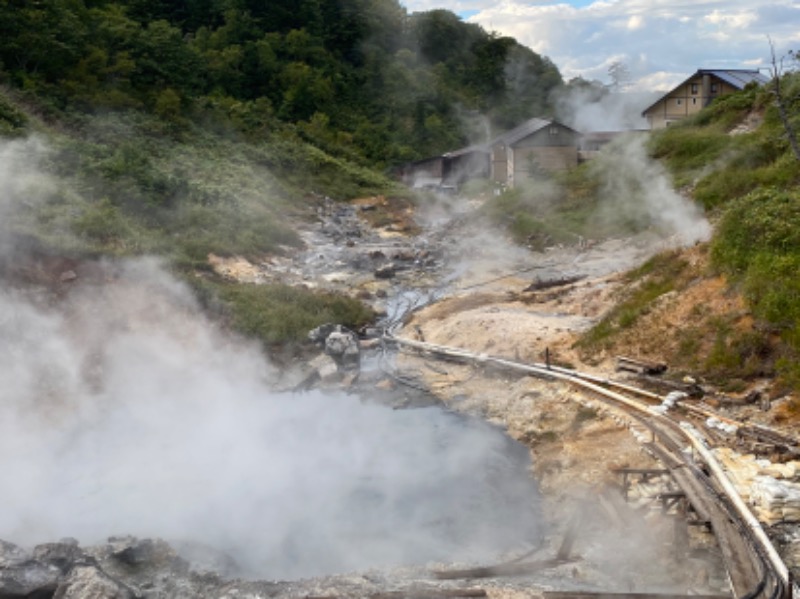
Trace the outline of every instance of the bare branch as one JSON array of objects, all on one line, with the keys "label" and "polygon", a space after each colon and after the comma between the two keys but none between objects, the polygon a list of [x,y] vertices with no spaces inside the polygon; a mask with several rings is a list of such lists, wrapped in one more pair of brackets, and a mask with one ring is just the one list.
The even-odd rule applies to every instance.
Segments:
[{"label": "bare branch", "polygon": [[780,61],[776,57],[773,41],[768,36],[771,54],[771,59],[772,91],[781,121],[785,132],[796,160],[800,161],[800,147],[795,130],[789,118],[789,113],[786,101],[784,97],[781,85],[781,79],[784,73],[784,62],[785,56],[780,58]]}]

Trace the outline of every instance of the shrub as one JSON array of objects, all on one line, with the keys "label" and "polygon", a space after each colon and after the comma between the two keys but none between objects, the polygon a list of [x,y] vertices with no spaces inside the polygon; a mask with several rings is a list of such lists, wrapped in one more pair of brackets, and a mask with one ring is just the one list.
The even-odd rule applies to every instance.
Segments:
[{"label": "shrub", "polygon": [[731,203],[727,208],[719,224],[711,249],[712,263],[726,273],[737,276],[744,274],[757,256],[763,254],[775,256],[800,254],[800,198],[796,192],[783,191],[775,188],[767,188],[755,191]]},{"label": "shrub", "polygon": [[267,345],[277,345],[303,342],[310,330],[327,322],[342,324],[356,330],[375,319],[375,313],[359,301],[339,294],[324,292],[315,292],[306,289],[277,284],[262,285],[221,283],[205,283],[222,302],[234,328],[245,334],[259,339]]},{"label": "shrub", "polygon": [[0,135],[6,135],[10,136],[21,135],[24,131],[28,124],[27,116],[0,94]]},{"label": "shrub", "polygon": [[130,230],[126,221],[119,211],[118,207],[114,205],[106,198],[93,206],[87,207],[83,213],[73,224],[73,228],[78,235],[86,238],[91,242],[98,242],[102,244],[109,244],[120,241],[126,237]]},{"label": "shrub", "polygon": [[797,277],[800,267],[800,199],[797,192],[768,188],[755,191],[731,203],[721,219],[711,250],[713,265],[741,285],[754,316],[779,334],[784,345],[782,358],[777,363],[778,372],[791,384],[800,384],[800,369],[795,358],[800,352],[800,282]]}]

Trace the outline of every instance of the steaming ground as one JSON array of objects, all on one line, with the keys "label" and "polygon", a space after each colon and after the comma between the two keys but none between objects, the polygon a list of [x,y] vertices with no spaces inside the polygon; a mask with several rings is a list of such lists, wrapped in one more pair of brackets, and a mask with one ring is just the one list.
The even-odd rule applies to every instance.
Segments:
[{"label": "steaming ground", "polygon": [[5,289],[0,294],[0,335],[4,340],[0,362],[0,468],[4,473],[0,537],[25,545],[69,536],[90,544],[119,533],[201,542],[228,552],[250,576],[285,578],[447,559],[487,559],[502,551],[539,538],[536,491],[526,471],[527,451],[487,425],[433,409],[396,411],[345,395],[279,394],[270,391],[272,373],[256,349],[226,335],[204,319],[188,292],[151,260],[102,266],[98,280],[77,285],[54,307],[30,295]]}]

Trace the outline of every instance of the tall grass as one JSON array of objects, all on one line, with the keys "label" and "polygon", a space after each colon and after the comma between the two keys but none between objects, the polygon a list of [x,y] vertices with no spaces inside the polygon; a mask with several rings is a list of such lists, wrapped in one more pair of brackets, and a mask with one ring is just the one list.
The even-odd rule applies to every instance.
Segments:
[{"label": "tall grass", "polygon": [[[314,214],[314,207],[322,195],[343,201],[362,194],[391,193],[396,185],[379,173],[339,158],[332,157],[302,141],[289,127],[248,137],[228,137],[228,130],[201,129],[188,121],[177,127],[136,111],[121,111],[87,117],[77,114],[71,126],[55,131],[37,122],[51,149],[41,158],[41,176],[51,183],[37,198],[27,198],[2,225],[13,233],[30,235],[51,252],[80,256],[112,255],[120,257],[153,254],[161,256],[191,283],[197,283],[196,273],[203,270],[205,285],[193,285],[210,305],[223,305],[225,315],[235,328],[272,346],[305,339],[306,331],[329,320],[357,327],[375,316],[358,301],[339,296],[277,286],[251,286],[213,279],[208,263],[209,254],[255,258],[286,252],[301,244],[296,225]],[[23,123],[21,110],[0,95],[0,136]]]},{"label": "tall grass", "polygon": [[267,347],[295,344],[305,339],[308,332],[319,325],[330,322],[341,324],[356,330],[375,319],[375,313],[359,301],[340,294],[325,292],[313,292],[305,289],[276,284],[231,284],[206,280],[194,282],[195,287],[200,287],[201,296],[215,303],[236,330],[245,334],[260,339]]}]

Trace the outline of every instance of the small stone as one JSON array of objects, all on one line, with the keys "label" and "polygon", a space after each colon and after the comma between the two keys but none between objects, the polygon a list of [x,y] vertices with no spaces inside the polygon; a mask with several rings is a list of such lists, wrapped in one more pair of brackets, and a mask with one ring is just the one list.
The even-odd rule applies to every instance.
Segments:
[{"label": "small stone", "polygon": [[392,391],[395,387],[395,383],[391,379],[385,378],[374,385],[377,389],[385,391]]},{"label": "small stone", "polygon": [[377,278],[382,279],[386,279],[393,278],[396,274],[396,267],[392,262],[375,270],[374,275]]},{"label": "small stone", "polygon": [[72,281],[78,278],[76,273],[72,270],[68,270],[60,274],[59,278],[60,282],[67,282]]}]

